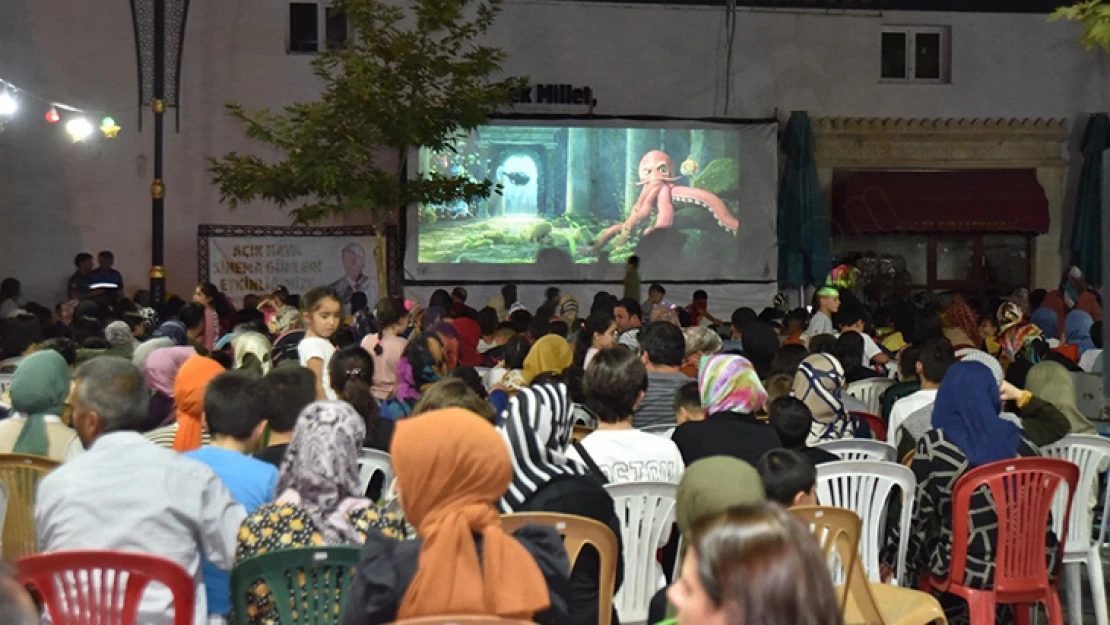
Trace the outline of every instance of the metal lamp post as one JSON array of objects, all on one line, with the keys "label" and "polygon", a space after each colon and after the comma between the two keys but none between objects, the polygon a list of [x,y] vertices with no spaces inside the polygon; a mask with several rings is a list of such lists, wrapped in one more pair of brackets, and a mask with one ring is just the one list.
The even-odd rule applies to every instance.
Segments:
[{"label": "metal lamp post", "polygon": [[[137,58],[140,107],[149,105],[154,114],[154,172],[151,187],[152,209],[152,266],[149,274],[152,304],[165,301],[164,234],[164,209],[165,187],[163,179],[164,135],[164,113],[169,106],[179,112],[180,76],[181,60],[188,14],[189,0],[131,0],[131,6]],[[142,126],[142,110],[139,119],[140,131]]]}]

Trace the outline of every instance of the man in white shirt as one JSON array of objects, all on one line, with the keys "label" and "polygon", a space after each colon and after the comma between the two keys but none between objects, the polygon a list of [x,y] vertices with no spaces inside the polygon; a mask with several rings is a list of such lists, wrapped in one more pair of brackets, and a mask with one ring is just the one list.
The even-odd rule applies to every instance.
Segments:
[{"label": "man in white shirt", "polygon": [[870,335],[865,332],[866,321],[862,310],[856,307],[847,307],[838,313],[836,321],[840,324],[840,333],[857,332],[863,339],[864,347],[861,365],[868,368],[876,364],[885,365],[890,361],[890,357],[881,349]]},{"label": "man in white shirt", "polygon": [[831,317],[840,309],[840,302],[839,293],[835,287],[825,286],[817,289],[818,305],[818,310],[813,313],[806,331],[806,336],[811,338],[821,334],[836,334]]},{"label": "man in white shirt", "polygon": [[942,339],[933,339],[923,344],[916,367],[921,386],[920,390],[894,403],[888,423],[888,436],[890,441],[897,445],[901,433],[899,429],[902,424],[910,415],[935,403],[937,391],[949,367],[956,362],[954,351],[950,343]]},{"label": "man in white shirt", "polygon": [[631,416],[647,390],[648,380],[646,366],[631,351],[618,346],[598,353],[585,373],[583,388],[587,407],[599,418],[598,428],[579,443],[586,455],[580,454],[576,446],[567,453],[602,472],[610,484],[638,481],[661,481],[678,483],[684,471],[684,463],[678,448],[669,437],[634,429]]},{"label": "man in white shirt", "polygon": [[[181,565],[195,580],[194,625],[205,625],[207,618],[206,596],[201,568],[202,555],[223,571],[232,569],[239,526],[247,513],[234,501],[217,475],[208,466],[158,446],[134,431],[147,417],[149,394],[139,370],[127,360],[102,356],[83,365],[76,373],[72,396],[73,424],[87,452],[50,473],[38,485],[34,517],[41,552],[72,550],[113,550],[143,553],[166,558]],[[172,593],[162,585],[149,585],[140,603],[138,622],[150,625],[173,624]]]},{"label": "man in white shirt", "polygon": [[642,327],[642,308],[636,300],[626,298],[619,301],[614,308],[614,318],[619,334],[618,342],[627,347],[637,355],[640,351],[639,334]]}]

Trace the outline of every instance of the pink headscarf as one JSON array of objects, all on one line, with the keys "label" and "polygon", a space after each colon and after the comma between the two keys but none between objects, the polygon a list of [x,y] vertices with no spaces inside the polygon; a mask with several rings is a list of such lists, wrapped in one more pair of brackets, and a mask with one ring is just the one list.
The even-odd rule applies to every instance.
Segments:
[{"label": "pink headscarf", "polygon": [[196,350],[190,346],[182,347],[169,347],[156,350],[150,354],[144,366],[144,377],[148,387],[170,398],[174,397],[174,385],[178,372],[188,359],[197,354]]}]

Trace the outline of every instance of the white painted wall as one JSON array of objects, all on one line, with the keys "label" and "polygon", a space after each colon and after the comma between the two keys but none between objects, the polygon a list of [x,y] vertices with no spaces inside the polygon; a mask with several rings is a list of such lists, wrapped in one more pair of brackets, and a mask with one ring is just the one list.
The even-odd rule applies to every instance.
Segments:
[{"label": "white painted wall", "polygon": [[[924,13],[834,15],[743,11],[737,16],[730,116],[763,117],[803,108],[815,116],[1068,118],[1073,127],[1072,159],[1088,112],[1110,108],[1105,61],[1079,46],[1075,26],[1046,23],[1044,16]],[[111,110],[124,129],[117,140],[86,146],[69,144],[62,132],[28,113],[0,133],[0,209],[4,217],[0,247],[0,274],[20,277],[28,296],[52,301],[60,296],[73,253],[111,248],[130,286],[145,283],[149,262],[149,187],[153,137],[148,113],[142,135],[137,132],[136,68],[128,3],[60,0],[6,0],[0,3],[0,76],[44,96],[88,108]],[[529,75],[535,82],[591,85],[598,100],[598,114],[723,116],[724,12],[720,9],[599,5],[511,1],[491,37],[509,53],[508,72]],[[318,89],[305,57],[285,54],[285,0],[193,0],[183,67],[181,134],[167,133],[167,266],[171,291],[188,291],[196,277],[195,231],[198,223],[286,224],[289,219],[276,208],[259,203],[230,214],[207,179],[205,158],[232,150],[253,149],[223,113],[222,103],[233,98],[250,107],[275,106],[311,98]],[[952,28],[952,84],[937,87],[879,84],[879,35],[882,24],[940,24]],[[1078,166],[1073,163],[1071,182],[1078,178]]]}]

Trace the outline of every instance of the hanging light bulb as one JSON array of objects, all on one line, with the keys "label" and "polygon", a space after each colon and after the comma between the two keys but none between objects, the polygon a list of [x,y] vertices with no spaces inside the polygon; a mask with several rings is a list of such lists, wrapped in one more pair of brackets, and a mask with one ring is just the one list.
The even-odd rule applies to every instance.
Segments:
[{"label": "hanging light bulb", "polygon": [[18,104],[12,94],[7,90],[0,94],[0,117],[9,117],[15,114],[18,108]]},{"label": "hanging light bulb", "polygon": [[68,121],[65,127],[66,131],[70,136],[74,143],[79,142],[89,137],[92,133],[94,129],[90,122],[86,119],[82,117],[77,117]]},{"label": "hanging light bulb", "polygon": [[51,109],[45,114],[45,118],[48,123],[54,124],[60,122],[60,116],[55,108],[51,107]]}]

